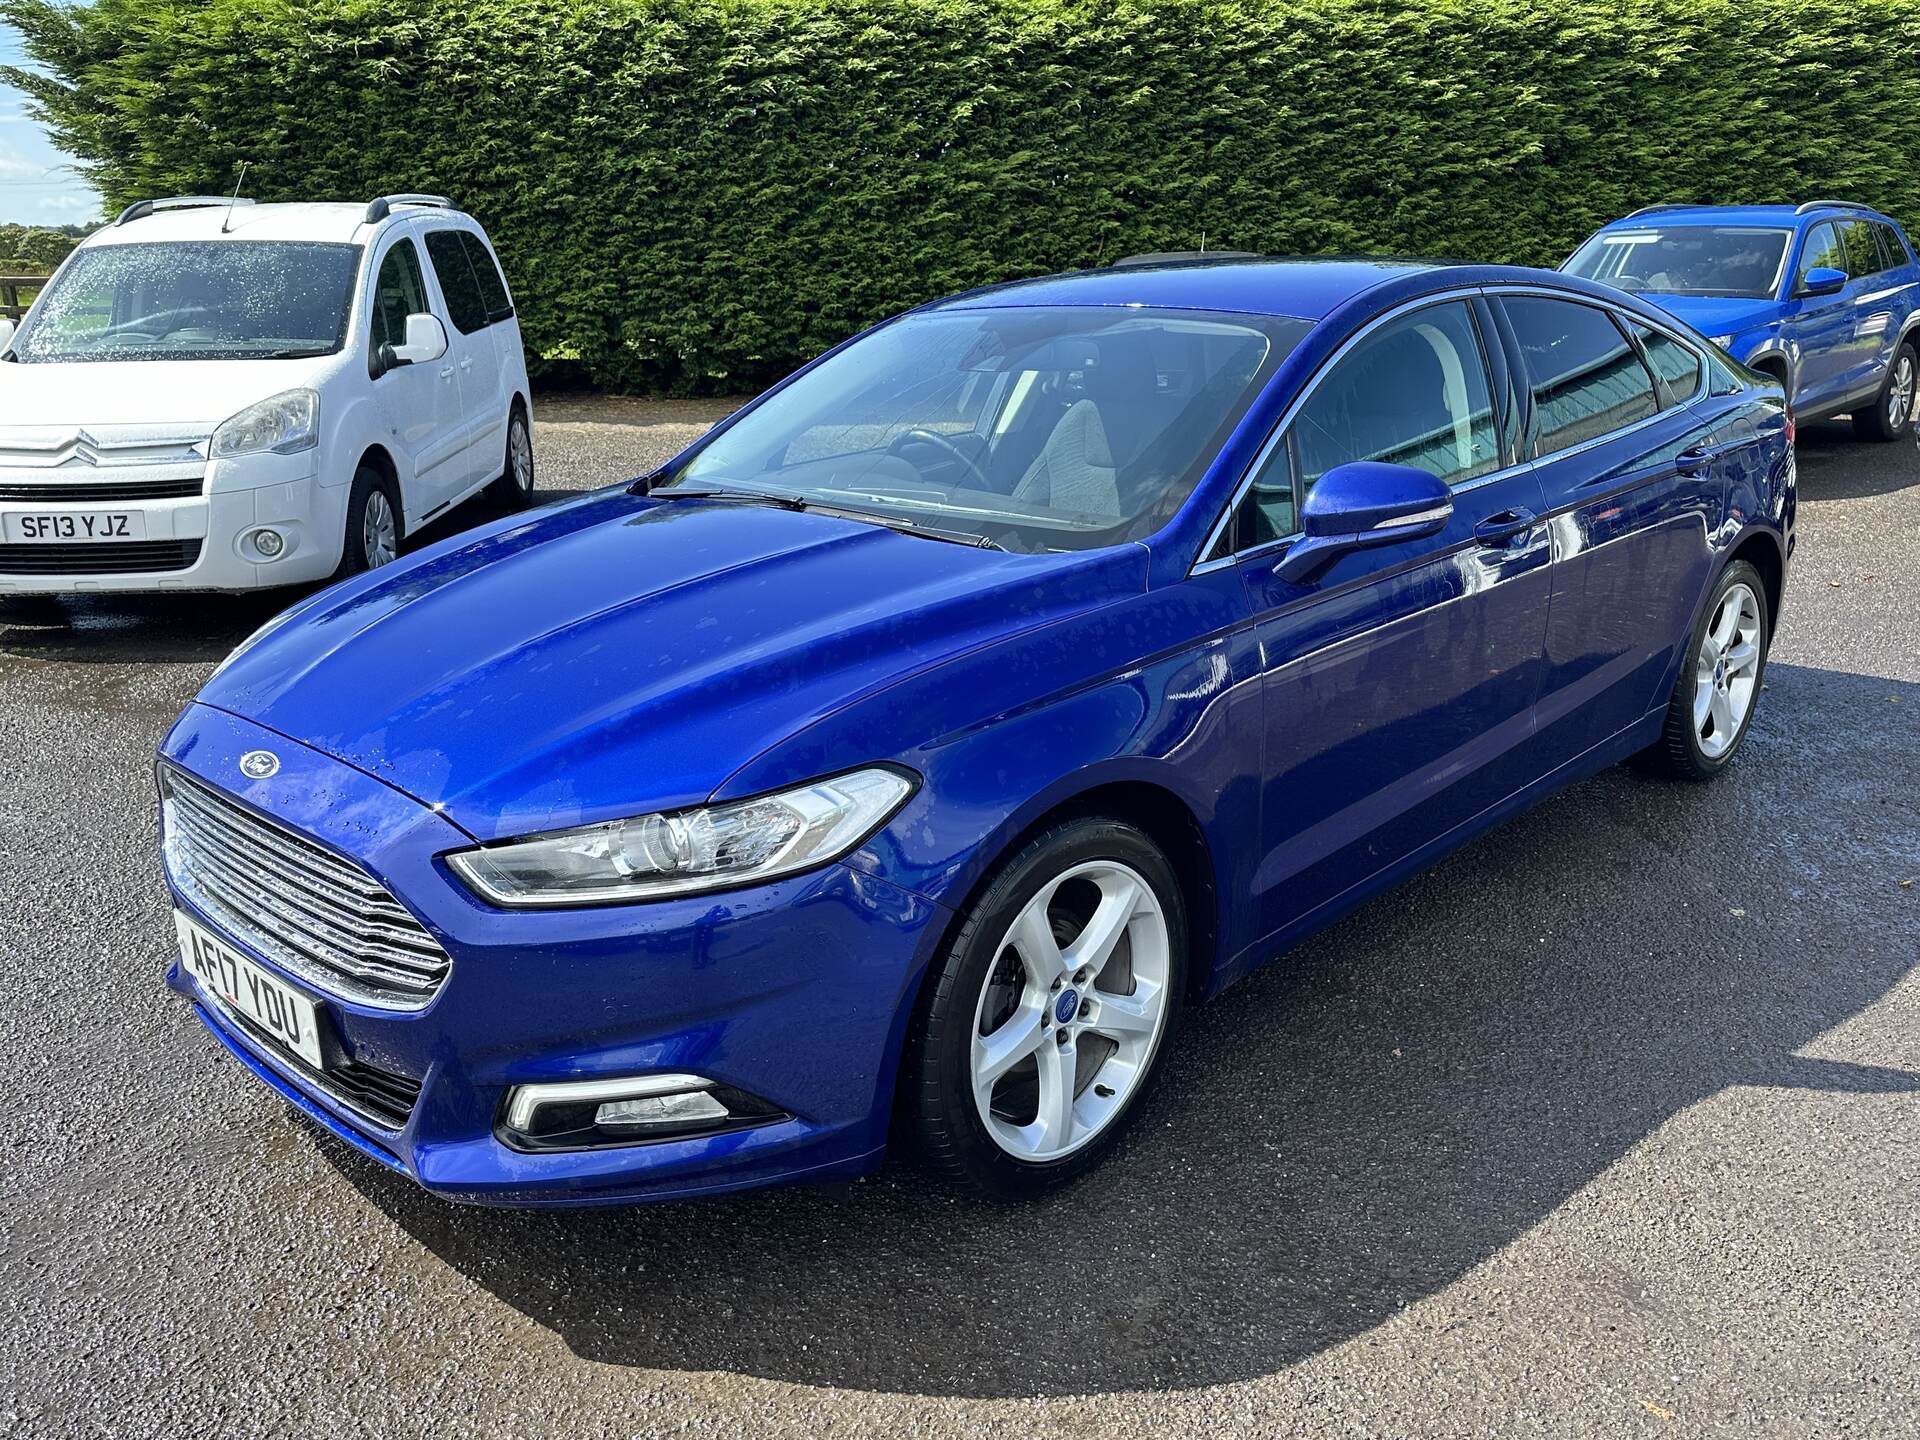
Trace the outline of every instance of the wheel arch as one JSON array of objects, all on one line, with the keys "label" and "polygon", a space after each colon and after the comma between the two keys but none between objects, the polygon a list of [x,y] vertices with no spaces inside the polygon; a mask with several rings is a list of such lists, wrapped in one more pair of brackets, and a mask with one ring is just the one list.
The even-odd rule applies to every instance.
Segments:
[{"label": "wheel arch", "polygon": [[1771,529],[1758,528],[1751,531],[1733,547],[1721,569],[1738,561],[1747,561],[1758,571],[1764,584],[1769,638],[1777,628],[1785,576],[1785,558],[1778,536]]}]

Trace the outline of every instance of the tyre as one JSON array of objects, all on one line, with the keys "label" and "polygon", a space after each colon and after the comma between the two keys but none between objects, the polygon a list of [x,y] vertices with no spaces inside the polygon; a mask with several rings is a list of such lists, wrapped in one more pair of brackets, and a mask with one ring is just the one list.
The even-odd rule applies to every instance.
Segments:
[{"label": "tyre", "polygon": [[1119,821],[1084,817],[1047,829],[1006,862],[969,909],[929,981],[903,1073],[903,1114],[929,1166],[974,1193],[1001,1199],[1030,1198],[1063,1184],[1091,1168],[1120,1136],[1150,1086],[1177,1021],[1186,980],[1188,927],[1178,881],[1164,856],[1142,831]]},{"label": "tyre", "polygon": [[1920,361],[1911,342],[1902,342],[1888,367],[1887,377],[1873,406],[1853,413],[1852,423],[1859,438],[1884,442],[1900,439],[1912,433],[1915,419],[1916,383],[1920,381]]},{"label": "tyre", "polygon": [[1764,584],[1754,565],[1738,560],[1723,570],[1693,634],[1670,702],[1662,738],[1643,755],[1651,767],[1676,778],[1694,780],[1712,779],[1726,769],[1743,742],[1760,694],[1771,627]]},{"label": "tyre", "polygon": [[485,493],[497,504],[510,509],[520,509],[531,503],[535,484],[535,471],[529,424],[524,410],[516,401],[509,417],[501,475],[492,482]]},{"label": "tyre", "polygon": [[396,485],[381,469],[364,460],[355,475],[348,499],[342,557],[335,578],[361,573],[388,564],[397,558],[404,535],[404,522]]}]

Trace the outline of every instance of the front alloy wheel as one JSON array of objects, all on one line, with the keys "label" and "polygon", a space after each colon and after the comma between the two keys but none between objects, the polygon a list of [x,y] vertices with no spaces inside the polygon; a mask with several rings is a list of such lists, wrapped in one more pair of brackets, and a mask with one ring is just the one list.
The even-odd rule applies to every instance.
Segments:
[{"label": "front alloy wheel", "polygon": [[1185,969],[1185,920],[1177,881],[1161,852],[1138,829],[1117,821],[1091,818],[1065,822],[1027,843],[969,908],[954,944],[932,980],[903,1078],[903,1102],[930,1163],[972,1189],[1005,1199],[1037,1194],[1084,1172],[1116,1138],[1147,1088],[1178,1014]]},{"label": "front alloy wheel", "polygon": [[1762,686],[1770,629],[1764,582],[1753,564],[1736,560],[1721,573],[1698,623],[1672,696],[1662,737],[1643,757],[1656,768],[1682,779],[1705,780],[1721,773],[1744,739]]}]

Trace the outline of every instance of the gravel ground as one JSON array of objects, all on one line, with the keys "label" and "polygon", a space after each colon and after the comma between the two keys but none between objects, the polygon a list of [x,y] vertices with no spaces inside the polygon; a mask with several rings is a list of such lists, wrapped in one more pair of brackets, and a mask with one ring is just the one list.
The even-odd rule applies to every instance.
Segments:
[{"label": "gravel ground", "polygon": [[[457,1209],[426,1197],[299,1122],[235,1066],[159,982],[172,939],[154,852],[150,754],[166,726],[223,652],[275,605],[258,599],[86,605],[65,629],[0,628],[0,1067],[4,1067],[0,1430],[22,1435],[662,1436],[1913,1435],[1920,1388],[1920,883],[1920,465],[1911,446],[1862,446],[1826,425],[1802,433],[1801,541],[1764,701],[1736,772],[1711,787],[1675,787],[1617,771],[1592,779],[1388,895],[1190,1018],[1161,1087],[1122,1154],[1075,1189],[1025,1211],[956,1200],[900,1164],[861,1184],[624,1212],[533,1214]],[[726,406],[551,402],[535,430],[545,487],[581,489],[649,469]]]}]

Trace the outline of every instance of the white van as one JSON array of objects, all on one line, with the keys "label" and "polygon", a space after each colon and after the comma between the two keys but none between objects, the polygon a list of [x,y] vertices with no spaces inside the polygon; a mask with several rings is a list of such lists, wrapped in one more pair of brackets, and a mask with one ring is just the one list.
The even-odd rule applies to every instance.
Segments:
[{"label": "white van", "polygon": [[100,591],[243,590],[312,581],[378,566],[394,558],[405,534],[485,488],[523,504],[534,489],[527,368],[511,295],[482,228],[440,196],[392,195],[364,204],[253,204],[210,196],[138,202],[81,244],[46,285],[17,328],[0,320],[0,603],[17,596]]}]

